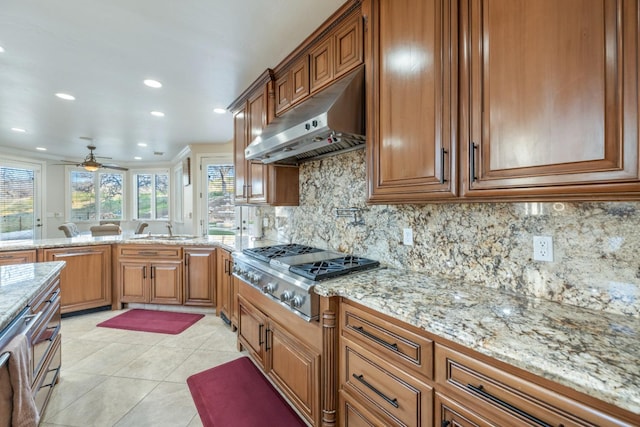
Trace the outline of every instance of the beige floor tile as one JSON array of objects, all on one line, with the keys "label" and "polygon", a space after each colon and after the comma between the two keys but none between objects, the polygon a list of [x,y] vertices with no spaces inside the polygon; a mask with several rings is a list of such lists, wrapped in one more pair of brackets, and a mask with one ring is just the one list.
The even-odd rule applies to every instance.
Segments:
[{"label": "beige floor tile", "polygon": [[189,427],[203,427],[203,424],[199,416],[199,415],[196,414],[192,419],[190,423],[186,426]]},{"label": "beige floor tile", "polygon": [[70,338],[63,334],[62,335],[62,348],[61,352],[62,358],[62,366],[67,367],[74,366],[82,360],[91,355],[103,349],[110,344],[110,342],[92,341]]},{"label": "beige floor tile", "polygon": [[185,360],[183,364],[179,366],[170,374],[163,381],[183,383],[189,376],[213,367],[236,359],[244,355],[243,353],[235,352],[224,352],[196,350]]},{"label": "beige floor tile", "polygon": [[185,361],[195,350],[187,348],[176,348],[160,346],[154,346],[142,354],[125,366],[114,373],[114,376],[155,380],[162,380],[166,377]]},{"label": "beige floor tile", "polygon": [[81,372],[90,374],[111,375],[128,364],[136,358],[151,348],[151,346],[138,345],[115,343],[111,343],[94,353],[84,358],[67,369],[77,372]]},{"label": "beige floor tile", "polygon": [[145,380],[110,377],[77,400],[47,420],[48,423],[80,427],[91,426],[112,426],[118,421],[157,386],[158,382]]},{"label": "beige floor tile", "polygon": [[216,328],[213,333],[208,336],[200,343],[199,350],[209,350],[231,352],[237,352],[237,340],[235,332],[231,332],[228,328],[224,329]]},{"label": "beige floor tile", "polygon": [[62,369],[59,381],[53,392],[42,420],[47,421],[62,410],[108,379],[108,376],[93,375],[71,372],[66,371]]},{"label": "beige floor tile", "polygon": [[97,341],[101,341],[113,343],[135,344],[152,346],[162,341],[167,335],[165,334],[117,329],[113,328],[96,327],[88,331],[78,339]]},{"label": "beige floor tile", "polygon": [[191,420],[197,413],[196,407],[186,384],[172,383],[161,383],[117,423],[115,425],[118,427],[147,427],[186,427]]}]

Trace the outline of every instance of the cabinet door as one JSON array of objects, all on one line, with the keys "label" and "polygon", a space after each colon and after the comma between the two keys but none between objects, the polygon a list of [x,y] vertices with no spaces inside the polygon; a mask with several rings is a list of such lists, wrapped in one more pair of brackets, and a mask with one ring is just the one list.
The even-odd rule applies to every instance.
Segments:
[{"label": "cabinet door", "polygon": [[150,263],[150,298],[148,302],[158,304],[173,304],[178,305],[182,304],[182,261],[166,261],[164,262]]},{"label": "cabinet door", "polygon": [[335,56],[334,60],[335,68],[335,78],[345,74],[363,62],[363,44],[362,19],[360,11],[359,11],[348,19],[337,29],[334,37],[335,47]]},{"label": "cabinet door", "polygon": [[592,193],[639,189],[638,146],[638,2],[609,0],[547,0],[529,1],[497,0],[464,0],[461,7],[462,51],[467,54],[461,61],[461,99],[462,111],[461,136],[465,175],[463,194],[470,197],[498,195],[513,196]]},{"label": "cabinet door", "polygon": [[290,78],[291,72],[285,72],[282,76],[278,77],[275,82],[275,111],[276,115],[278,115],[285,110],[288,109],[291,104],[291,90],[292,86]]},{"label": "cabinet door", "polygon": [[264,368],[265,366],[265,342],[267,323],[266,316],[240,295],[237,296],[239,309],[238,316],[238,339],[243,348],[251,354],[252,358]]},{"label": "cabinet door", "polygon": [[230,292],[229,283],[231,282],[230,277],[231,277],[230,254],[226,250],[220,249],[218,251],[217,274],[217,306],[216,308],[218,315],[223,314],[229,319],[230,314],[229,310]]},{"label": "cabinet door", "polygon": [[244,150],[247,145],[247,127],[246,107],[245,107],[234,113],[234,156],[235,178],[235,194],[234,196],[236,203],[242,203],[246,202],[247,196],[247,187],[248,183],[247,176],[248,172],[245,157]]},{"label": "cabinet door", "polygon": [[309,95],[310,90],[309,85],[309,58],[306,54],[300,61],[293,65],[290,74],[290,86],[291,90],[290,97],[292,105]]},{"label": "cabinet door", "polygon": [[454,401],[436,392],[435,401],[435,425],[446,427],[489,427],[493,425],[486,421],[469,410],[461,406]]},{"label": "cabinet door", "polygon": [[130,261],[122,261],[119,263],[120,291],[120,301],[126,303],[135,302],[144,303],[148,302],[148,292],[147,277],[150,273],[150,268],[148,264],[144,262]]},{"label": "cabinet door", "polygon": [[455,129],[456,99],[455,33],[456,3],[439,0],[373,0],[363,7],[363,13],[368,15],[367,47],[367,99],[371,100],[367,125],[367,131],[370,157],[368,161],[369,201],[383,203],[418,202],[427,200],[452,198],[456,192],[455,178],[456,150],[453,142]]},{"label": "cabinet door", "polygon": [[36,262],[36,250],[25,250],[21,251],[10,251],[0,252],[0,266],[5,265],[9,265],[27,263],[32,263]]},{"label": "cabinet door", "polygon": [[[239,285],[239,279],[232,277],[229,283],[229,299],[230,319],[232,326],[234,330],[238,328],[239,322],[239,310],[240,312],[238,295]],[[231,260],[231,266],[234,264]]]},{"label": "cabinet door", "polygon": [[[249,139],[246,144],[250,144],[256,137],[260,136],[267,123],[267,95],[266,89],[257,91],[248,101],[248,116],[247,121]],[[248,182],[248,187],[247,194],[249,203],[266,203],[266,192],[267,166],[258,161],[249,161]]]},{"label": "cabinet door", "polygon": [[310,62],[310,90],[312,94],[324,86],[331,82],[334,77],[334,61],[333,44],[334,38],[331,36],[327,38],[311,51],[309,56]]},{"label": "cabinet door", "polygon": [[268,360],[267,372],[270,377],[289,398],[309,421],[313,423],[319,411],[318,405],[319,401],[318,396],[320,385],[320,359],[321,355],[311,349],[290,334],[274,320],[270,318],[266,341]]},{"label": "cabinet door", "polygon": [[189,305],[214,307],[216,299],[215,291],[216,279],[216,250],[212,249],[184,248],[185,267],[184,284],[184,304]]},{"label": "cabinet door", "polygon": [[94,246],[71,247],[54,249],[43,249],[41,261],[65,261],[66,265],[61,274],[61,312],[64,313],[111,305],[112,301],[111,262],[111,245],[98,245]]}]

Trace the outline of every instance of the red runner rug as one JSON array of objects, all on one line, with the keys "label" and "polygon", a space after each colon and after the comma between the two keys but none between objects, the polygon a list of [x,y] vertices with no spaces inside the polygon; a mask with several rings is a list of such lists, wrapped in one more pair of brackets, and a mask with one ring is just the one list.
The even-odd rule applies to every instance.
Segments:
[{"label": "red runner rug", "polygon": [[242,357],[233,361],[226,363],[191,376],[186,380],[204,427],[300,427],[306,425],[251,361],[248,357]]},{"label": "red runner rug", "polygon": [[96,325],[102,327],[121,329],[127,330],[170,334],[179,334],[195,323],[205,315],[199,314],[172,312],[153,310],[133,309]]}]

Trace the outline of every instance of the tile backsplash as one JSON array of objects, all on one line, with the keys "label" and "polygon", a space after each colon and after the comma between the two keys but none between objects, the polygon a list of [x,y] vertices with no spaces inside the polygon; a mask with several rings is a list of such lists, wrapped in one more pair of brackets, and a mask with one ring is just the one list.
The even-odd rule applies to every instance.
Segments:
[{"label": "tile backsplash", "polygon": [[[461,203],[413,205],[367,205],[364,151],[359,150],[304,164],[300,167],[300,207],[255,208],[257,218],[268,218],[268,224],[263,231],[266,238],[283,242],[295,242],[373,258],[392,267],[424,272],[431,275],[459,278],[470,286],[486,286],[592,309],[640,317],[640,202],[538,203]],[[554,262],[533,261],[533,236],[553,236]],[[335,208],[361,208],[364,225],[353,225],[353,218],[336,218]],[[413,230],[414,246],[402,245],[402,231],[405,227]]]}]

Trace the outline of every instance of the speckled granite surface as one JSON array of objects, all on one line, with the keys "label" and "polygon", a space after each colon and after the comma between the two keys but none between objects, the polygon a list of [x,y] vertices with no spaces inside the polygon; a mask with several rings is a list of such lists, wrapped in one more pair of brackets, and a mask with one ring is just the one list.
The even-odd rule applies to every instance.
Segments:
[{"label": "speckled granite surface", "polygon": [[[544,203],[455,203],[412,205],[366,205],[367,193],[364,151],[359,150],[300,165],[300,207],[259,208],[258,216],[267,218],[269,226],[264,229],[265,236],[273,240],[305,244],[373,258],[393,267],[460,279],[472,286],[499,289],[567,304],[609,312],[640,317],[640,202]],[[540,262],[532,260],[534,235],[553,236],[554,262]],[[353,225],[351,218],[336,218],[335,208],[361,207],[364,225]],[[415,244],[409,247],[401,244],[402,228],[413,228]]]},{"label": "speckled granite surface", "polygon": [[62,269],[66,262],[50,262],[4,266],[0,266],[0,330],[4,329],[39,291],[44,286],[49,283]]},{"label": "speckled granite surface", "polygon": [[362,273],[320,283],[314,287],[316,292],[324,296],[339,295],[459,344],[633,412],[640,415],[640,320],[635,317],[604,313],[469,285],[461,281],[440,277],[432,277],[419,273],[389,268]]}]

